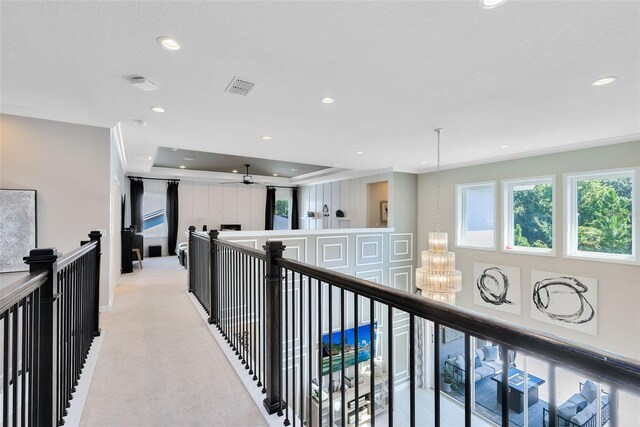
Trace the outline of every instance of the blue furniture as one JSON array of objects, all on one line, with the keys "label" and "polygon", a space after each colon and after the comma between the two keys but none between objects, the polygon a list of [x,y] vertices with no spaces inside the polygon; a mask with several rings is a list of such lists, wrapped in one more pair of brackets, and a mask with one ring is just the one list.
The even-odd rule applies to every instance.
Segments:
[{"label": "blue furniture", "polygon": [[[557,408],[557,427],[596,427],[597,423],[597,385],[588,379],[584,384],[580,382],[580,392],[574,394]],[[602,425],[608,422],[610,417],[609,395],[603,391],[601,395],[601,411]],[[546,408],[543,413],[543,427],[549,426],[549,412]]]}]

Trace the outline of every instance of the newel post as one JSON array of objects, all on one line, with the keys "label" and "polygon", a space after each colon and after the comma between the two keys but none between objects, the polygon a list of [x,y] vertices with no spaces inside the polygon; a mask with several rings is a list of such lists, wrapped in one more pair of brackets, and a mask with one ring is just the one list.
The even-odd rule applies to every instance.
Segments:
[{"label": "newel post", "polygon": [[34,395],[37,400],[33,403],[37,406],[38,419],[34,421],[34,425],[45,426],[58,426],[58,421],[56,417],[56,405],[58,401],[57,388],[57,333],[58,329],[57,320],[57,306],[55,302],[59,295],[57,287],[57,264],[58,254],[56,248],[31,249],[29,256],[24,258],[30,269],[30,273],[47,272],[46,282],[40,287],[39,300],[39,327],[35,326],[39,334],[37,342],[38,350],[35,354],[37,355],[37,372],[31,372],[35,377],[36,389]]},{"label": "newel post", "polygon": [[89,235],[91,242],[96,242],[95,270],[94,275],[95,284],[94,293],[95,293],[93,302],[94,306],[94,316],[93,323],[94,321],[93,336],[95,337],[100,335],[101,331],[99,327],[100,298],[100,275],[101,253],[101,239],[102,235],[100,231],[91,231]]},{"label": "newel post", "polygon": [[210,314],[208,320],[208,324],[218,324],[218,291],[219,293],[218,284],[218,264],[217,256],[218,250],[217,245],[217,241],[219,233],[217,230],[210,230],[209,233],[210,280]]},{"label": "newel post", "polygon": [[263,248],[266,253],[265,290],[266,288],[265,303],[266,307],[265,318],[266,333],[265,340],[266,345],[265,364],[265,381],[266,397],[263,402],[264,406],[269,414],[277,413],[279,417],[283,415],[282,408],[287,404],[282,399],[282,383],[281,379],[282,367],[282,337],[281,333],[282,327],[281,323],[282,315],[282,274],[281,267],[276,264],[277,260],[282,257],[285,246],[279,241],[267,241]]},{"label": "newel post", "polygon": [[188,292],[193,293],[195,289],[194,286],[195,281],[193,277],[194,271],[193,266],[194,264],[193,259],[195,255],[195,250],[194,239],[193,235],[196,229],[196,226],[189,226],[188,229],[189,232],[188,237],[188,257],[187,261],[188,267]]}]

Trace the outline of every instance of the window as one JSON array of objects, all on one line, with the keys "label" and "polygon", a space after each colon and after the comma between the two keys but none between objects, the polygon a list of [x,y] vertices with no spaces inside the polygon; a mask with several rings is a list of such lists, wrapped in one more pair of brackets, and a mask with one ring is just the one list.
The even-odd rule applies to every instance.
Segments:
[{"label": "window", "polygon": [[166,206],[166,193],[152,192],[145,191],[143,197],[143,234],[147,237],[164,237],[168,236],[165,212]]},{"label": "window", "polygon": [[495,182],[490,183],[466,184],[456,186],[457,201],[456,218],[457,229],[456,240],[457,247],[467,247],[479,249],[495,250]]},{"label": "window", "polygon": [[287,230],[291,228],[290,216],[291,196],[291,189],[282,189],[278,188],[276,191],[276,201],[275,205],[274,226],[274,230]]},{"label": "window", "polygon": [[554,177],[542,177],[519,180],[503,181],[504,201],[504,221],[503,250],[510,252],[520,252],[545,255],[555,255],[555,234],[554,230],[555,202]]},{"label": "window", "polygon": [[633,220],[635,214],[634,197],[634,186],[635,174],[633,170],[624,171],[608,171],[585,174],[570,174],[565,176],[566,184],[566,226],[567,232],[566,255],[595,259],[619,261],[636,261],[636,235]]}]

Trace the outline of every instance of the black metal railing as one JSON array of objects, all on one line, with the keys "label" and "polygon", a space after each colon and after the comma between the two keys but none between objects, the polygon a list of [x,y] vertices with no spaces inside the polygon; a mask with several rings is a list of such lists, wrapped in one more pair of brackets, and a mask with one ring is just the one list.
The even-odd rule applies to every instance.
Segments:
[{"label": "black metal railing", "polygon": [[[210,297],[212,310],[209,321],[217,326],[265,394],[264,405],[269,412],[284,416],[284,424],[315,426],[395,424],[440,426],[442,420],[441,383],[444,374],[440,352],[442,327],[452,328],[464,335],[463,348],[464,368],[458,371],[464,410],[464,425],[471,426],[474,410],[474,362],[473,340],[480,338],[495,344],[503,356],[491,378],[497,383],[510,385],[497,389],[497,418],[489,421],[504,426],[512,425],[513,403],[510,372],[516,352],[548,363],[547,378],[548,400],[544,415],[546,425],[555,426],[563,419],[556,414],[556,371],[566,368],[609,387],[607,413],[603,414],[599,404],[597,420],[609,420],[609,425],[618,426],[617,399],[618,390],[640,393],[640,366],[637,362],[467,310],[426,299],[417,295],[282,257],[285,248],[281,242],[269,241],[260,251],[217,239],[217,231],[209,235],[209,250],[190,251],[189,258],[195,258],[191,267],[202,265],[198,258],[207,258],[206,267],[211,270]],[[426,421],[422,412],[427,401],[417,398],[417,375],[424,331],[429,326],[433,332],[431,361],[434,374],[432,420]]]},{"label": "black metal railing", "polygon": [[100,334],[98,322],[99,308],[100,242],[100,232],[92,232],[89,236],[91,240],[77,249],[61,257],[55,249],[33,249],[25,260],[30,268],[30,274],[2,290],[0,301],[0,321],[2,328],[2,425],[27,426],[49,426],[62,425],[94,337]]}]

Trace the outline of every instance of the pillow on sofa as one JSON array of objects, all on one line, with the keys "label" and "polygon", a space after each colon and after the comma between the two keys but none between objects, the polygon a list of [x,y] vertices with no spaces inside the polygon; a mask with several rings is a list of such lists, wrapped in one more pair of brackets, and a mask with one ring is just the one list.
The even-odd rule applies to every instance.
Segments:
[{"label": "pillow on sofa", "polygon": [[458,355],[456,358],[456,364],[459,368],[464,370],[465,368],[465,359],[463,355]]},{"label": "pillow on sofa", "polygon": [[570,419],[571,422],[576,425],[579,426],[585,425],[591,418],[595,416],[595,412],[593,411],[592,410],[590,406],[587,406],[586,408],[579,412]]},{"label": "pillow on sofa", "polygon": [[480,358],[477,355],[475,358],[475,368],[480,368],[482,365]]},{"label": "pillow on sofa", "polygon": [[478,357],[480,361],[483,361],[485,357],[484,351],[480,348],[475,350],[476,357]]},{"label": "pillow on sofa", "polygon": [[581,394],[587,399],[589,403],[593,402],[596,399],[597,395],[597,386],[591,380],[587,380],[580,391],[580,395]]},{"label": "pillow on sofa", "polygon": [[572,401],[567,401],[558,407],[557,414],[560,417],[566,419],[565,423],[571,419],[578,412],[579,412],[577,404],[570,402]]},{"label": "pillow on sofa", "polygon": [[498,356],[498,347],[496,346],[490,346],[486,345],[482,347],[485,354],[485,356],[484,360],[489,361],[496,361],[496,360]]}]

